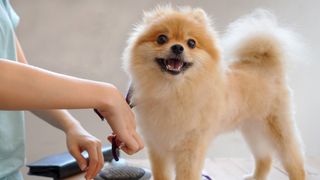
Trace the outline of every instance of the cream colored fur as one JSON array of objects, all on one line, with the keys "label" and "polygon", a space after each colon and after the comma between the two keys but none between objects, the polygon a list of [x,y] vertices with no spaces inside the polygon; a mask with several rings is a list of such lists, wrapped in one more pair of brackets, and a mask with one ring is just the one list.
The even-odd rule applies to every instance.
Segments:
[{"label": "cream colored fur", "polygon": [[[286,83],[285,62],[290,60],[287,52],[294,37],[291,32],[278,26],[273,16],[265,12],[256,13],[245,17],[231,24],[224,39],[225,44],[221,46],[208,17],[202,9],[185,8],[176,10],[170,7],[160,7],[151,12],[145,13],[144,21],[139,25],[131,36],[124,57],[125,61],[124,65],[132,80],[134,91],[132,101],[136,104],[135,112],[149,152],[154,179],[159,180],[175,179],[180,180],[194,180],[201,179],[201,173],[209,144],[217,135],[235,129],[239,129],[248,143],[256,160],[256,166],[254,174],[246,179],[266,180],[271,166],[273,152],[279,157],[291,180],[305,180],[305,173],[303,163],[303,158],[290,106],[290,93]],[[160,70],[159,66],[154,61],[154,57],[165,55],[173,43],[183,44],[185,48],[185,56],[187,60],[195,64],[181,74],[174,76]],[[159,46],[155,44],[156,36],[163,30],[172,35],[167,45]],[[190,38],[190,33],[200,46],[195,49],[188,49],[185,43],[185,39]],[[228,60],[221,57],[228,57]]]}]

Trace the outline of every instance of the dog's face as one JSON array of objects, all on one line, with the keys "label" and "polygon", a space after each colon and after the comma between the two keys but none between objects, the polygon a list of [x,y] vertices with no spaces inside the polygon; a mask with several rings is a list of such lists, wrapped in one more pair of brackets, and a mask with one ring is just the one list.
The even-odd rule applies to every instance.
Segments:
[{"label": "dog's face", "polygon": [[219,58],[219,54],[214,37],[214,33],[211,29],[210,24],[206,15],[201,9],[192,9],[176,11],[171,8],[158,8],[152,12],[146,13],[143,24],[139,27],[129,43],[129,69],[134,73],[141,73],[147,76],[150,75],[167,78],[181,76],[190,75],[206,69],[206,66],[212,66]]},{"label": "dog's face", "polygon": [[[184,37],[181,37],[181,40],[179,41],[175,34],[171,35],[168,33],[165,33],[158,35],[156,43],[159,47],[163,46],[167,46],[165,47],[159,48],[159,54],[155,55],[155,61],[159,66],[160,69],[164,72],[166,72],[172,75],[177,75],[185,71],[193,65],[193,62],[187,58],[188,50],[184,44],[181,42],[185,42]],[[186,43],[188,48],[192,49],[196,48],[196,41],[190,37],[190,39],[186,40],[187,42]],[[171,43],[170,41],[171,38]]]}]

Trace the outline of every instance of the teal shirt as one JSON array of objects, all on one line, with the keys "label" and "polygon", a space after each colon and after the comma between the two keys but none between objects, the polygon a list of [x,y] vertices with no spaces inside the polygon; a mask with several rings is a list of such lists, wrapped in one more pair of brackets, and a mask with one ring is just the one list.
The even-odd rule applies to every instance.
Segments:
[{"label": "teal shirt", "polygon": [[[18,174],[20,168],[24,165],[25,159],[25,155],[24,136],[25,132],[24,121],[24,117],[23,112],[19,111],[0,111],[0,180],[11,180],[22,179],[21,175]],[[0,0],[0,58],[5,59],[16,61],[17,59],[15,43],[15,35],[14,30],[17,25],[19,21],[19,18],[12,8],[8,0]],[[1,75],[1,68],[0,70],[0,77]]]}]

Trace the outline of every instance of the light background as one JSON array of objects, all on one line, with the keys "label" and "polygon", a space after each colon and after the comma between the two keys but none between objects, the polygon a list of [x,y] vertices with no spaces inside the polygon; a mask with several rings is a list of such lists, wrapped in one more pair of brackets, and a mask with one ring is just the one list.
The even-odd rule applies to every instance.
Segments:
[{"label": "light background", "polygon": [[[144,0],[131,0],[121,1],[99,0],[12,0],[12,5],[20,16],[21,20],[17,33],[30,64],[53,71],[83,78],[114,83],[125,95],[128,79],[121,67],[121,54],[126,44],[126,40],[134,24],[140,21],[143,10],[150,10],[158,4],[164,4],[168,1]],[[219,32],[223,32],[228,24],[240,16],[249,13],[256,8],[265,8],[273,11],[284,24],[289,25],[302,35],[309,50],[307,57],[302,57],[301,62],[289,73],[290,85],[294,91],[294,100],[296,112],[297,125],[301,132],[302,138],[305,144],[305,151],[308,156],[320,155],[319,131],[320,127],[320,112],[319,108],[320,102],[319,96],[320,88],[319,82],[320,36],[319,14],[320,1],[312,0],[305,1],[301,0],[268,0],[263,1],[255,0],[229,0],[221,1],[215,0],[193,1],[182,0],[184,1],[172,1],[171,5],[188,5],[205,9],[215,20],[215,27]],[[65,138],[63,133],[53,128],[29,113],[26,113],[27,142],[27,163],[51,154],[66,151]],[[233,133],[219,137],[212,145],[208,157],[226,156],[235,157],[248,157],[250,154],[239,134]],[[105,142],[105,137],[110,131],[106,123],[101,123],[91,110],[73,110],[72,112],[89,132]],[[137,158],[146,157],[145,152],[141,152],[129,158]],[[39,179],[34,177],[24,176],[28,179]],[[22,170],[26,175],[26,167]]]}]

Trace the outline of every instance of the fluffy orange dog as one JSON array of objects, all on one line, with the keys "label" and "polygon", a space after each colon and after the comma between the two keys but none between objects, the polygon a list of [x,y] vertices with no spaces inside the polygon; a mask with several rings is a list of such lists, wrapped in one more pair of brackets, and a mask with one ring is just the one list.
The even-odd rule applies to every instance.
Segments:
[{"label": "fluffy orange dog", "polygon": [[[291,112],[290,103],[290,94],[286,83],[284,62],[288,59],[287,53],[294,37],[290,31],[279,27],[271,15],[265,12],[247,16],[231,24],[225,38],[226,46],[222,48],[208,17],[203,10],[190,8],[174,9],[170,7],[158,7],[154,11],[146,13],[142,23],[137,27],[129,40],[128,46],[124,54],[125,66],[132,80],[132,85],[133,92],[131,100],[136,106],[136,115],[148,148],[155,180],[166,180],[175,178],[179,180],[195,180],[200,179],[206,153],[209,143],[219,134],[236,128],[240,130],[248,143],[256,160],[256,167],[253,175],[246,179],[265,180],[271,167],[273,151],[279,156],[291,180],[305,180],[304,162]],[[227,53],[232,61],[226,62]]]}]

